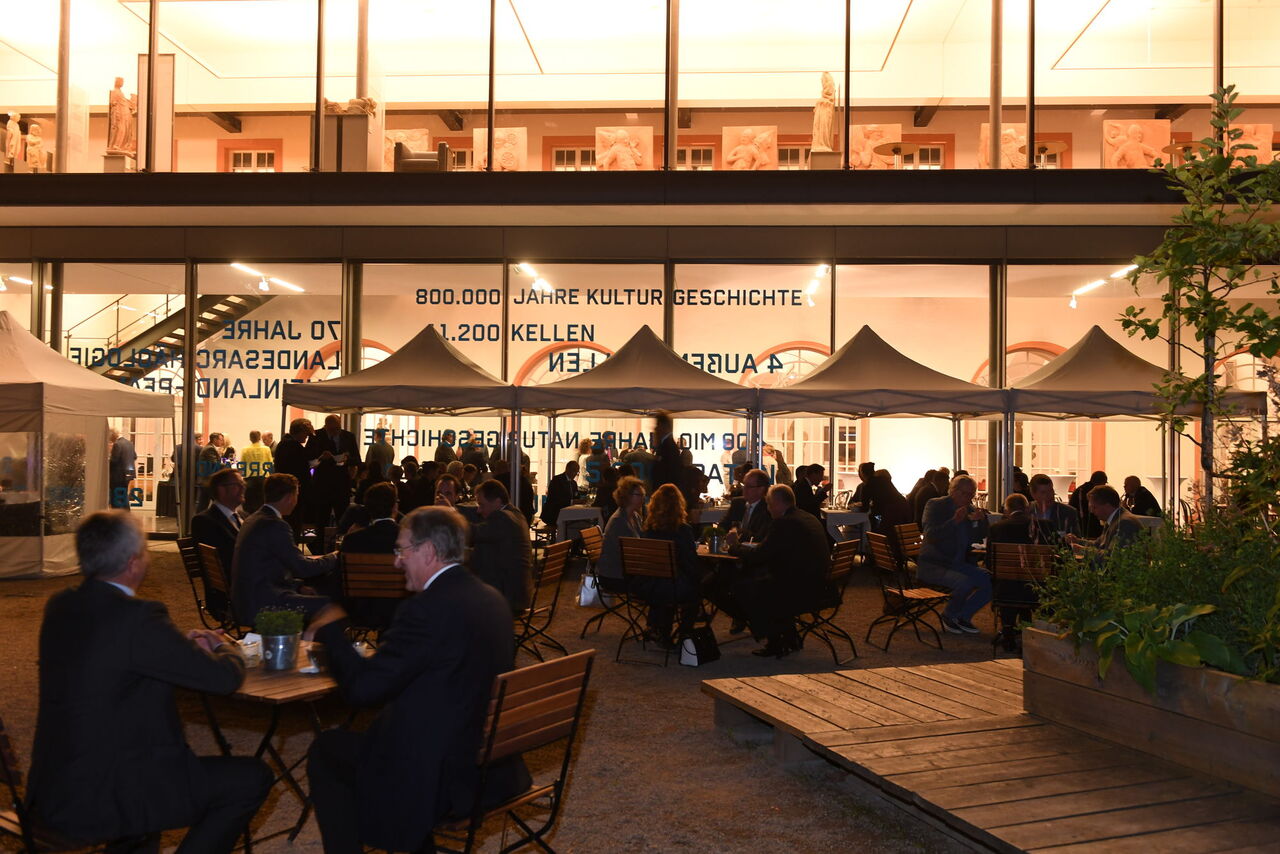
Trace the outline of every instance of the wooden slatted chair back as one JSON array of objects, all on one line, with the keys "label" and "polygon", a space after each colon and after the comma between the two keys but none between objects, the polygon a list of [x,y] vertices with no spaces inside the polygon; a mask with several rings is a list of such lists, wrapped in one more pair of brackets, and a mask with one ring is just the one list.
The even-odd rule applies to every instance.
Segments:
[{"label": "wooden slatted chair back", "polygon": [[508,756],[537,749],[572,735],[579,718],[588,683],[595,650],[587,651],[514,670],[496,677],[485,725],[486,739],[480,751],[479,762],[486,763]]},{"label": "wooden slatted chair back", "polygon": [[216,548],[206,544],[198,544],[197,548],[200,558],[200,565],[210,590],[216,590],[230,597],[230,586],[227,574],[222,564]]},{"label": "wooden slatted chair back", "polygon": [[667,540],[643,538],[621,537],[619,541],[624,575],[636,575],[670,579],[675,579],[676,569],[674,542]]},{"label": "wooden slatted chair back", "polygon": [[568,562],[569,555],[572,544],[572,540],[565,540],[545,547],[541,566],[536,583],[537,589],[550,588],[558,586]]},{"label": "wooden slatted chair back", "polygon": [[899,570],[899,562],[886,535],[874,532],[868,532],[867,536],[874,564],[879,572],[883,575],[892,575],[896,576]]},{"label": "wooden slatted chair back", "polygon": [[993,579],[1030,582],[1042,582],[1053,572],[1058,558],[1058,551],[1054,546],[1005,543],[994,543],[989,547],[988,562],[992,572]]},{"label": "wooden slatted chair back", "polygon": [[376,554],[342,553],[343,566],[342,575],[344,596],[351,598],[378,599],[401,599],[412,595],[407,590],[404,572],[395,565],[395,554]]},{"label": "wooden slatted chair back", "polygon": [[923,542],[921,527],[915,523],[905,523],[894,526],[903,556],[910,560],[917,558]]},{"label": "wooden slatted chair back", "polygon": [[597,562],[602,554],[603,544],[603,535],[600,527],[594,525],[580,530],[580,535],[582,540],[584,552],[589,562],[593,564]]},{"label": "wooden slatted chair back", "polygon": [[189,578],[194,580],[201,577],[202,569],[196,541],[191,537],[183,537],[176,540],[184,569]]},{"label": "wooden slatted chair back", "polygon": [[22,771],[17,755],[2,719],[0,719],[0,782],[7,785],[14,790],[22,786]]},{"label": "wooden slatted chair back", "polygon": [[852,574],[859,545],[856,540],[837,542],[832,553],[828,579],[838,586],[843,586],[848,578]]}]

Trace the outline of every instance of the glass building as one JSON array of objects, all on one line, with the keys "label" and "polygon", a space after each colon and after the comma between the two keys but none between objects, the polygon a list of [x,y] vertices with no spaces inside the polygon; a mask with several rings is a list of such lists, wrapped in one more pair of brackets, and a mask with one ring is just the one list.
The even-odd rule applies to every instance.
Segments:
[{"label": "glass building", "polygon": [[[1115,318],[1131,303],[1158,309],[1161,289],[1115,276],[1159,239],[1179,201],[1146,166],[1209,134],[1209,93],[1222,82],[1239,88],[1245,134],[1270,159],[1280,138],[1280,8],[1244,0],[1098,0],[1087,4],[954,0],[890,0],[876,4],[813,0],[636,0],[610,12],[560,0],[53,0],[25,4],[0,33],[0,151],[0,306],[69,358],[123,382],[176,395],[175,423],[244,446],[249,430],[283,432],[282,385],[330,377],[381,360],[430,322],[479,366],[506,380],[530,385],[590,369],[647,324],[693,364],[738,383],[768,386],[797,381],[866,324],[909,357],[957,378],[999,386],[1029,374],[1098,325],[1146,360],[1168,365],[1166,346],[1125,337]],[[791,462],[828,464],[837,491],[853,488],[861,460],[892,470],[904,492],[927,468],[953,464],[951,424],[939,419],[768,418],[764,437]],[[1150,422],[1017,421],[1009,438],[1014,462],[1029,472],[1197,477],[1190,446],[1175,456]],[[366,415],[360,428],[389,427],[398,455],[428,456],[445,428],[497,435],[499,420]],[[165,510],[162,492],[176,436],[168,425],[136,423],[145,509]],[[1001,492],[1001,424],[963,424],[959,461],[995,496]],[[690,426],[694,454],[720,492],[743,421],[721,418]],[[558,418],[560,444],[607,430],[632,438],[649,427],[643,419]],[[524,418],[525,447],[543,484],[550,477],[546,421]],[[1237,358],[1223,369],[1241,388],[1256,385],[1256,366]]]}]

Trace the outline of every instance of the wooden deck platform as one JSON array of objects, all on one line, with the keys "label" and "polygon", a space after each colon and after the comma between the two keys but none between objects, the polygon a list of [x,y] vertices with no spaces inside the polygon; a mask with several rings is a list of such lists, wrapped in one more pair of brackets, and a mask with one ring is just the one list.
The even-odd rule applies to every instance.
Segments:
[{"label": "wooden deck platform", "polygon": [[1280,851],[1280,801],[1043,720],[1021,711],[1021,661],[998,661],[705,681],[702,689],[716,700],[716,723],[731,728],[771,726],[776,755],[784,762],[823,757],[978,846],[1001,852],[1158,852]]}]

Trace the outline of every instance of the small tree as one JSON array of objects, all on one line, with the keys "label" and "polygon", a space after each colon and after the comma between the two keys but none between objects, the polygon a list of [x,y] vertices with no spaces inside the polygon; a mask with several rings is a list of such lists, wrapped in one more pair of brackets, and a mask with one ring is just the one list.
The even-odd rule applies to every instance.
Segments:
[{"label": "small tree", "polygon": [[[1237,96],[1233,85],[1214,92],[1211,119],[1214,135],[1204,139],[1177,165],[1157,161],[1155,169],[1186,201],[1153,253],[1133,259],[1136,266],[1127,276],[1137,293],[1139,280],[1148,275],[1167,285],[1159,315],[1151,315],[1142,307],[1128,306],[1119,320],[1129,335],[1174,342],[1195,360],[1185,360],[1181,372],[1159,387],[1162,420],[1176,431],[1186,434],[1188,404],[1198,405],[1203,431],[1197,443],[1205,479],[1204,498],[1206,512],[1212,512],[1213,498],[1215,419],[1228,414],[1216,382],[1218,362],[1241,350],[1266,360],[1280,352],[1280,298],[1280,283],[1259,266],[1280,262],[1280,223],[1276,222],[1271,207],[1280,194],[1280,164],[1270,160],[1270,151],[1260,163],[1254,145],[1239,142],[1244,131],[1231,125],[1244,111],[1234,106]],[[1243,301],[1235,295],[1241,288],[1269,282],[1265,306]],[[1194,335],[1194,345],[1183,339],[1189,333]]]}]

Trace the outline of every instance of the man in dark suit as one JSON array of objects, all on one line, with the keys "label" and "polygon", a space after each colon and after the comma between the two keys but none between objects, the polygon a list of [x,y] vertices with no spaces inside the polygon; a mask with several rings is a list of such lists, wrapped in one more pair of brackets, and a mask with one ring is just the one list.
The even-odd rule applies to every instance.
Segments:
[{"label": "man in dark suit", "polygon": [[[246,482],[236,469],[224,469],[215,473],[210,480],[209,487],[213,500],[208,508],[192,517],[191,534],[197,543],[211,546],[216,549],[225,574],[232,573],[236,541],[244,520],[240,510],[246,491]],[[205,601],[209,612],[215,615],[222,615],[229,604],[221,591],[211,589],[205,577],[204,581]]]},{"label": "man in dark suit", "polygon": [[945,494],[947,490],[948,484],[945,475],[940,474],[937,470],[929,470],[911,498],[913,518],[917,526],[922,522],[924,509],[928,502]]},{"label": "man in dark suit", "polygon": [[492,479],[481,482],[476,488],[476,501],[481,521],[472,527],[472,547],[470,555],[470,569],[476,576],[501,592],[510,606],[513,615],[518,615],[529,607],[531,594],[533,558],[527,522],[519,510],[509,504],[509,491],[501,482]]},{"label": "man in dark suit", "polygon": [[289,474],[297,480],[300,498],[286,518],[295,534],[300,533],[305,514],[304,508],[313,498],[311,462],[319,456],[314,446],[314,429],[309,419],[299,418],[290,422],[289,433],[278,444],[274,451],[273,472],[279,474]]},{"label": "man in dark suit", "polygon": [[1086,483],[1077,485],[1076,490],[1070,495],[1069,503],[1077,512],[1079,517],[1083,536],[1094,539],[1100,535],[1102,528],[1097,519],[1089,512],[1088,495],[1093,488],[1108,483],[1108,477],[1104,471],[1094,471]]},{"label": "man in dark suit", "polygon": [[456,432],[450,428],[442,433],[433,455],[433,460],[445,467],[450,463],[458,459],[456,444]]},{"label": "man in dark suit", "polygon": [[395,542],[399,527],[395,517],[398,504],[398,494],[395,485],[389,482],[381,482],[369,487],[365,494],[364,506],[369,516],[369,523],[364,527],[352,531],[343,538],[341,552],[368,554],[391,554],[394,550]]},{"label": "man in dark suit", "polygon": [[184,636],[170,620],[163,604],[134,598],[147,573],[148,556],[141,528],[121,511],[92,513],[81,522],[75,538],[84,583],[51,596],[46,608],[38,647],[40,698],[27,803],[38,823],[59,836],[86,844],[112,842],[107,850],[159,851],[159,831],[190,826],[179,852],[229,852],[266,796],[274,778],[263,762],[250,757],[198,757],[188,748],[173,694],[174,686],[215,694],[230,694],[242,684],[245,666],[237,648],[217,632],[196,629]]},{"label": "man in dark suit", "polygon": [[811,464],[805,467],[804,475],[796,478],[794,486],[794,491],[797,507],[819,519],[822,517],[822,504],[827,496],[826,488],[821,484],[825,473],[824,467],[819,464]]},{"label": "man in dark suit", "polygon": [[[363,658],[353,650],[344,633],[347,623],[340,608],[327,609],[316,619],[316,637],[329,651],[332,671],[348,703],[355,707],[382,706],[381,711],[365,733],[336,728],[319,734],[309,752],[308,777],[326,854],[355,854],[363,844],[394,851],[431,850],[432,830],[445,816],[467,816],[480,781],[476,762],[494,678],[513,667],[514,649],[510,608],[498,592],[469,572],[461,564],[467,537],[467,522],[451,507],[422,507],[403,518],[397,544],[397,564],[406,574],[406,588],[416,594],[403,602],[373,657]],[[517,758],[490,773],[486,781],[486,802],[497,803],[528,788],[530,779],[522,761]]]},{"label": "man in dark suit", "polygon": [[670,412],[659,411],[655,416],[656,459],[653,463],[647,479],[653,491],[666,483],[672,483],[679,488],[683,469],[681,450],[674,436],[674,424]]},{"label": "man in dark suit", "polygon": [[754,548],[744,547],[733,534],[729,535],[730,552],[743,558],[743,576],[735,583],[730,598],[716,603],[736,620],[745,620],[756,639],[767,639],[765,647],[754,651],[755,655],[781,657],[800,648],[800,642],[795,630],[794,616],[818,606],[827,593],[826,577],[830,556],[826,531],[816,517],[796,507],[793,490],[785,485],[774,485],[768,489],[766,503],[772,521],[762,542]]},{"label": "man in dark suit", "polygon": [[301,579],[316,579],[334,594],[332,577],[322,579],[337,566],[337,553],[316,557],[304,556],[295,545],[290,527],[285,519],[298,503],[298,483],[292,475],[276,473],[268,478],[264,487],[265,504],[245,521],[237,538],[232,574],[232,598],[237,618],[244,624],[251,625],[259,611],[266,606],[299,608],[312,616],[328,603],[329,598],[301,588]]},{"label": "man in dark suit", "polygon": [[1141,516],[1162,517],[1162,509],[1158,500],[1148,488],[1142,485],[1140,479],[1132,475],[1125,478],[1123,485],[1124,492],[1123,499],[1123,506],[1133,514]]},{"label": "man in dark suit", "polygon": [[113,428],[109,435],[111,446],[109,458],[109,503],[111,507],[126,510],[130,509],[129,485],[135,477],[137,455],[132,442]]},{"label": "man in dark suit", "polygon": [[738,539],[742,542],[758,542],[764,538],[772,519],[765,501],[765,496],[770,484],[767,474],[759,469],[750,469],[742,479],[743,496],[732,500],[723,522],[725,528],[738,528]]},{"label": "man in dark suit", "polygon": [[917,577],[922,584],[942,586],[952,591],[941,618],[942,628],[951,633],[976,633],[980,630],[972,622],[972,617],[990,601],[992,592],[990,576],[986,571],[969,562],[968,558],[971,545],[986,538],[989,525],[986,510],[973,504],[977,489],[976,481],[968,475],[958,475],[951,481],[947,495],[932,500],[926,505],[922,523],[923,540],[917,559]]},{"label": "man in dark suit", "polygon": [[313,485],[315,500],[312,519],[317,526],[325,526],[341,518],[351,502],[353,481],[352,474],[360,465],[360,450],[355,434],[342,428],[340,418],[333,414],[326,416],[323,429],[316,433],[313,446],[319,462],[313,475]]},{"label": "man in dark suit", "polygon": [[566,465],[562,474],[553,477],[548,485],[545,502],[539,518],[548,526],[555,526],[559,514],[562,509],[571,505],[577,496],[577,477],[579,470],[579,463],[571,460]]},{"label": "man in dark suit", "polygon": [[1087,497],[1089,512],[1099,523],[1102,530],[1099,536],[1092,539],[1069,535],[1066,540],[1073,545],[1081,545],[1094,550],[1099,560],[1105,560],[1112,550],[1132,544],[1145,530],[1143,524],[1134,514],[1123,508],[1118,491],[1107,483],[1092,486]]},{"label": "man in dark suit", "polygon": [[1035,544],[1062,546],[1067,535],[1078,535],[1081,531],[1080,520],[1075,508],[1055,500],[1055,488],[1051,479],[1048,475],[1037,473],[1030,478],[1029,485],[1033,503],[1029,509],[1033,519],[1032,528],[1032,539]]}]

